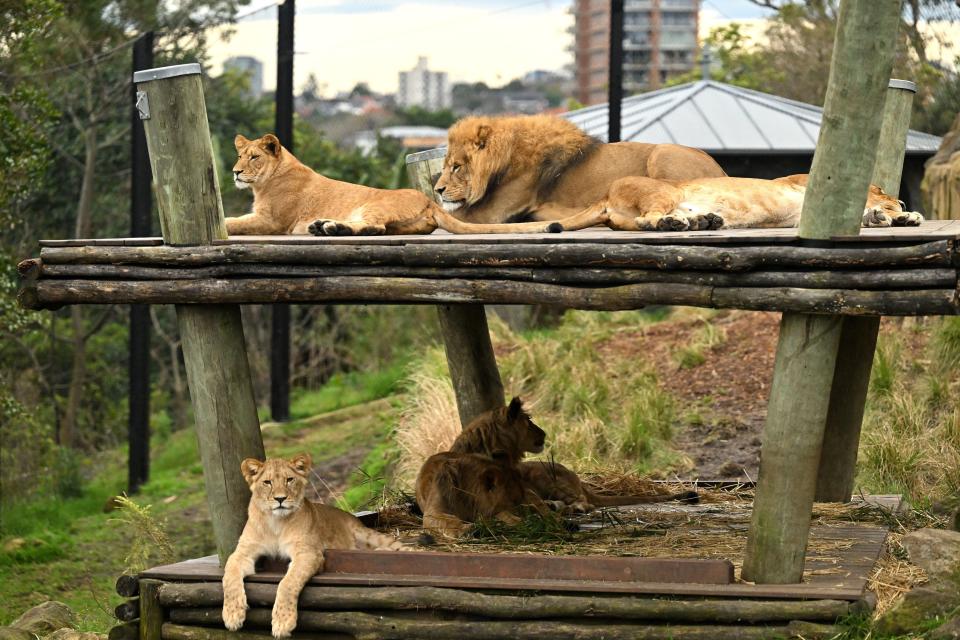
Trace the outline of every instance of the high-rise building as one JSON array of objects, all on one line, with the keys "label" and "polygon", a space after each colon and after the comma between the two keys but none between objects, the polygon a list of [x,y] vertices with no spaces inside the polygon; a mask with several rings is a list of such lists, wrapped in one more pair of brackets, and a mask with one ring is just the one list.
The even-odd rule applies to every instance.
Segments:
[{"label": "high-rise building", "polygon": [[434,72],[427,69],[427,57],[419,57],[417,65],[412,70],[399,72],[399,84],[396,100],[398,105],[402,107],[418,106],[431,111],[435,111],[448,108],[452,105],[452,88],[448,81],[446,72]]},{"label": "high-rise building", "polygon": [[237,56],[228,58],[224,62],[224,69],[235,69],[247,73],[250,79],[250,92],[252,96],[257,97],[263,93],[263,63],[256,58],[248,56]]},{"label": "high-rise building", "polygon": [[[699,0],[624,0],[623,86],[625,94],[659,88],[672,77],[692,70],[696,62],[698,43]],[[610,0],[575,0],[575,60],[577,99],[587,105],[605,102],[607,97],[610,25]]]}]

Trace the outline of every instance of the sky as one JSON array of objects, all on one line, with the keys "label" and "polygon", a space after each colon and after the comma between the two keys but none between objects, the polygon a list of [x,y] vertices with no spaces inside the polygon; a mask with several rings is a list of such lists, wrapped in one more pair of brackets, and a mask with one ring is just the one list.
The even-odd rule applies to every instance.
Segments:
[{"label": "sky", "polygon": [[[572,36],[566,31],[573,23],[570,0],[296,0],[294,84],[299,89],[313,72],[324,96],[346,91],[362,80],[377,92],[392,93],[397,89],[399,71],[413,68],[419,56],[427,56],[431,70],[447,71],[451,82],[484,82],[495,87],[535,69],[559,70],[572,62]],[[241,20],[233,27],[234,35],[225,42],[220,29],[210,37],[210,56],[214,74],[219,73],[226,58],[241,55],[253,56],[264,62],[264,89],[275,87],[276,45],[277,29],[275,0],[255,0],[240,10]],[[702,0],[701,22],[705,25],[736,19],[762,18],[767,12],[746,0]]]}]

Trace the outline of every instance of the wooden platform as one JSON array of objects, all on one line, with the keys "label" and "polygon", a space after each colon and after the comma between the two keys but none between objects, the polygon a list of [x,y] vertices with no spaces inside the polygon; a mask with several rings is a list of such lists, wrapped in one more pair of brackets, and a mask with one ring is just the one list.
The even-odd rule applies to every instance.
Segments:
[{"label": "wooden platform", "polygon": [[554,234],[456,235],[440,232],[423,236],[343,237],[320,238],[307,236],[233,237],[210,246],[174,247],[154,238],[41,241],[40,257],[21,262],[21,303],[28,308],[52,308],[72,304],[318,303],[485,304],[553,304],[582,309],[619,310],[661,304],[854,315],[946,315],[959,313],[958,284],[960,221],[934,221],[912,228],[864,229],[860,235],[815,243],[798,241],[795,229],[706,231],[676,233],[583,231]]},{"label": "wooden platform", "polygon": [[[837,543],[834,553],[810,552],[807,559],[808,576],[806,582],[789,585],[759,585],[734,581],[732,566],[727,561],[590,556],[567,557],[500,554],[459,554],[430,552],[328,551],[326,570],[313,577],[308,584],[320,586],[426,586],[494,590],[721,597],[726,598],[825,599],[857,601],[865,597],[868,578],[882,550],[887,531],[879,527],[854,526],[850,527],[813,527],[810,539]],[[181,582],[217,582],[223,577],[216,555],[148,569],[139,578]],[[247,578],[248,582],[278,583],[283,574],[275,570],[263,570]]]}]

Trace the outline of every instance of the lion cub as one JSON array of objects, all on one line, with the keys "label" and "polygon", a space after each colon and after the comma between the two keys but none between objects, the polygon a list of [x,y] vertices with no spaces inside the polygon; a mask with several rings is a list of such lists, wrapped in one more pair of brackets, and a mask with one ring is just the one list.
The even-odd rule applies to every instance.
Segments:
[{"label": "lion cub", "polygon": [[224,601],[222,615],[226,628],[234,632],[244,624],[247,604],[243,579],[254,572],[255,561],[262,556],[277,556],[291,559],[287,572],[279,583],[272,615],[272,635],[278,638],[289,636],[297,625],[297,601],[302,588],[313,575],[323,568],[325,549],[404,549],[404,545],[390,537],[364,527],[356,517],[339,509],[307,500],[304,495],[312,460],[308,454],[299,454],[291,459],[243,460],[241,470],[250,487],[252,494],[248,509],[248,519],[235,549],[226,562],[223,579]]},{"label": "lion cub", "polygon": [[517,512],[523,505],[545,514],[548,509],[539,496],[525,486],[517,465],[526,452],[538,453],[543,450],[545,434],[523,409],[519,398],[514,398],[508,406],[486,412],[473,420],[456,439],[450,451],[434,454],[423,463],[416,480],[416,500],[422,511],[424,529],[451,537],[462,535],[478,520],[493,518],[512,525],[520,520]]}]

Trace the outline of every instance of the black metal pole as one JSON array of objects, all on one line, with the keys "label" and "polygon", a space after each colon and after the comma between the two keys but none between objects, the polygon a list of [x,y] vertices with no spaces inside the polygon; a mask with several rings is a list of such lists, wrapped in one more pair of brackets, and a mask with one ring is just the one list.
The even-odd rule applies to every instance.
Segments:
[{"label": "black metal pole", "polygon": [[[293,124],[293,75],[295,0],[286,0],[278,9],[277,80],[275,98],[275,132],[282,145],[292,152],[294,147]],[[271,357],[270,364],[271,380],[270,406],[272,419],[276,421],[287,421],[290,416],[289,406],[290,352],[290,306],[285,304],[274,304],[272,308]]]},{"label": "black metal pole", "polygon": [[608,142],[618,142],[621,138],[621,116],[623,61],[623,20],[624,4],[623,0],[611,0],[608,84]]},{"label": "black metal pole", "polygon": [[[133,494],[149,479],[150,411],[150,326],[149,307],[145,305],[130,305],[129,347],[128,436],[128,494]],[[151,212],[152,207],[151,184],[151,172],[143,124],[135,107],[136,89],[135,84],[131,90],[133,100],[131,107],[131,237],[143,237],[152,235]],[[133,72],[153,67],[154,33],[146,32],[133,44]]]}]

